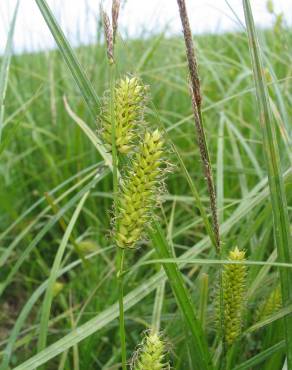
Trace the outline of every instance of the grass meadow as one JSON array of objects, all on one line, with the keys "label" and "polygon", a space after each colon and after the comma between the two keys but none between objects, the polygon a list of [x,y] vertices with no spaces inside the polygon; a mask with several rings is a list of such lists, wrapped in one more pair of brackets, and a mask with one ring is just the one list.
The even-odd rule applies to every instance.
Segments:
[{"label": "grass meadow", "polygon": [[[174,369],[178,370],[207,369],[250,369],[273,370],[292,369],[292,252],[291,247],[292,155],[291,134],[292,96],[292,32],[277,14],[272,29],[254,31],[249,2],[244,0],[247,30],[217,35],[205,34],[193,37],[202,94],[201,117],[213,175],[212,182],[216,195],[217,217],[220,228],[220,251],[214,247],[214,223],[206,175],[202,168],[202,158],[190,95],[188,66],[183,36],[148,35],[135,39],[124,39],[117,35],[115,46],[115,80],[129,76],[138,76],[148,88],[144,119],[152,130],[159,129],[164,139],[163,156],[171,168],[165,175],[164,185],[156,189],[160,196],[147,220],[146,232],[134,248],[117,248],[113,235],[113,203],[118,200],[117,166],[126,160],[111,161],[111,150],[104,146],[98,126],[104,92],[113,89],[113,77],[106,53],[102,23],[98,26],[95,44],[71,49],[44,0],[36,0],[58,44],[54,51],[11,55],[14,21],[7,36],[7,49],[1,58],[0,93],[1,105],[0,182],[0,369],[66,369],[70,370],[111,369]],[[145,353],[146,339],[154,330],[164,346],[156,365],[141,365],[134,360]],[[229,341],[234,322],[227,327],[230,312],[226,310],[227,289],[235,289],[231,293],[231,306],[238,299],[239,334]],[[245,258],[232,264],[230,252],[236,247],[245,252]],[[123,258],[122,278],[117,277],[119,258]]]}]

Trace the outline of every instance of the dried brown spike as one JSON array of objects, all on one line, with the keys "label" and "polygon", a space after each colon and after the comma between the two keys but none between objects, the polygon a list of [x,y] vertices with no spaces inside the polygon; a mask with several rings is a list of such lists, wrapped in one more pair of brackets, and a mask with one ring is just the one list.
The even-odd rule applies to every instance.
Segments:
[{"label": "dried brown spike", "polygon": [[118,26],[118,21],[120,6],[120,0],[113,0],[112,5],[112,20],[113,38],[113,42],[115,43]]},{"label": "dried brown spike", "polygon": [[210,201],[211,214],[217,253],[220,253],[220,239],[219,226],[217,214],[216,196],[211,164],[209,156],[207,144],[202,120],[201,109],[201,100],[202,102],[200,83],[196,58],[192,35],[186,7],[185,0],[177,0],[184,36],[190,79],[190,89],[195,125],[197,133],[199,149],[203,167],[204,175],[206,179]]},{"label": "dried brown spike", "polygon": [[107,14],[104,10],[102,10],[102,14],[104,27],[104,31],[106,40],[107,48],[107,53],[108,59],[110,64],[114,63],[113,41],[113,33],[109,18]]},{"label": "dried brown spike", "polygon": [[180,16],[182,24],[186,48],[187,57],[190,76],[191,82],[193,88],[193,92],[195,96],[195,100],[200,113],[201,106],[201,102],[202,98],[200,88],[200,80],[198,74],[197,62],[196,60],[191,30],[188,17],[186,6],[184,0],[177,0],[179,8]]}]

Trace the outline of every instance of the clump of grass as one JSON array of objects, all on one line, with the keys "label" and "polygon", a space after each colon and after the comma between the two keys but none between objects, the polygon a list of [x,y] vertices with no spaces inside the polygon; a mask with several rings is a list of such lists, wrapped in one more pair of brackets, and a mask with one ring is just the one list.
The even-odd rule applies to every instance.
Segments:
[{"label": "clump of grass", "polygon": [[111,103],[110,99],[113,99],[113,116],[115,128],[115,142],[118,153],[128,154],[133,147],[133,143],[137,135],[137,127],[143,120],[143,115],[145,107],[146,87],[142,84],[141,80],[136,77],[126,77],[117,81],[114,91],[114,96],[110,97],[106,92],[101,110],[101,117],[98,119],[101,130],[101,135],[108,149],[110,150],[112,145],[112,140]]},{"label": "clump of grass", "polygon": [[135,370],[160,370],[169,369],[169,364],[165,360],[166,353],[165,344],[160,335],[154,331],[150,331],[145,337],[141,347],[138,351],[136,355],[137,359],[134,359],[134,365],[132,368]]},{"label": "clump of grass", "polygon": [[115,239],[118,246],[122,248],[134,248],[137,242],[142,238],[145,227],[149,220],[152,213],[152,209],[156,202],[158,188],[160,184],[163,172],[162,169],[164,159],[163,140],[162,135],[158,129],[152,132],[146,132],[137,152],[133,160],[130,168],[126,177],[121,183],[119,195],[119,202],[116,219],[115,232]]},{"label": "clump of grass", "polygon": [[[242,320],[242,316],[244,307],[245,299],[246,279],[247,269],[245,265],[237,264],[226,264],[224,268],[222,275],[223,301],[224,313],[224,337],[226,342],[230,347],[241,334]],[[232,261],[245,261],[245,252],[236,248],[229,252],[228,260]]]}]

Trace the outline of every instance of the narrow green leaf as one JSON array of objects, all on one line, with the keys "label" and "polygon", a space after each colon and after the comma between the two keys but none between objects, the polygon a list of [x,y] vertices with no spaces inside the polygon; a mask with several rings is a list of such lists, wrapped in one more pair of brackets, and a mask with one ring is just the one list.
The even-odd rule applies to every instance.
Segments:
[{"label": "narrow green leaf", "polygon": [[[257,97],[257,101],[263,138],[263,146],[267,167],[273,216],[275,240],[280,262],[292,263],[292,248],[287,203],[284,186],[282,171],[281,172],[280,158],[274,122],[272,116],[268,92],[264,74],[261,52],[257,37],[251,8],[249,0],[243,0],[243,5],[247,29],[251,57]],[[292,303],[292,271],[281,268],[280,273],[282,295],[284,305],[287,306]],[[292,314],[284,319],[285,323],[284,327],[286,344],[287,364],[289,370],[292,370]]]},{"label": "narrow green leaf", "polygon": [[223,210],[224,204],[224,116],[225,115],[221,114],[220,119],[218,132],[217,149],[217,161],[216,184],[217,205],[218,213],[218,219],[220,225],[223,222],[224,218],[224,208]]},{"label": "narrow green leaf", "polygon": [[278,311],[266,319],[258,322],[253,325],[246,330],[246,333],[251,333],[260,329],[284,317],[291,315],[292,311],[292,305],[290,304],[291,305],[282,308]]},{"label": "narrow green leaf", "polygon": [[19,4],[19,0],[18,0],[15,8],[14,13],[12,20],[10,24],[7,40],[5,50],[3,56],[0,73],[0,143],[1,141],[2,133],[4,117],[4,109],[5,99],[7,87],[9,73],[10,61],[11,63],[12,44],[15,26],[16,20]]},{"label": "narrow green leaf", "polygon": [[[39,242],[44,236],[53,226],[81,197],[99,181],[110,172],[107,168],[100,171],[98,178],[94,178],[67,202],[65,206],[60,209],[57,214],[53,216],[50,220],[38,233],[28,246],[27,246],[11,269],[6,278],[0,285],[0,296],[1,296],[21,266],[22,264],[29,255],[33,249]],[[10,247],[8,255],[3,252],[4,258],[4,263],[13,249]],[[15,248],[15,243],[11,245]]]},{"label": "narrow green leaf", "polygon": [[161,315],[164,298],[165,288],[165,281],[162,281],[157,288],[155,298],[153,309],[152,318],[152,328],[157,332],[161,331],[160,330]]},{"label": "narrow green leaf", "polygon": [[173,150],[176,155],[180,165],[184,173],[189,185],[191,191],[196,202],[196,206],[197,206],[199,210],[207,232],[214,247],[216,248],[216,240],[214,231],[208,218],[208,216],[198,191],[188,171],[180,154],[176,148],[172,143],[172,146]]},{"label": "narrow green leaf", "polygon": [[[12,356],[12,351],[18,336],[28,316],[32,309],[35,305],[40,296],[45,292],[48,285],[48,278],[37,288],[26,302],[21,311],[18,315],[17,319],[11,332],[5,348],[3,352],[3,357],[1,365],[0,370],[7,370],[10,361]],[[58,271],[57,278],[58,278],[74,268],[78,266],[82,263],[82,259],[78,259],[68,265],[62,269]],[[109,248],[102,249],[84,258],[87,260],[100,254],[114,247],[107,247]]]},{"label": "narrow green leaf", "polygon": [[88,190],[82,197],[77,206],[69,223],[59,247],[55,257],[54,262],[50,274],[47,288],[44,300],[42,306],[40,322],[40,329],[38,341],[38,351],[41,351],[46,345],[47,333],[48,329],[48,325],[53,297],[54,291],[54,286],[66,247],[68,242],[74,226],[85,202],[88,196],[90,191]]},{"label": "narrow green leaf", "polygon": [[105,162],[105,163],[112,171],[112,160],[111,156],[108,152],[104,147],[102,143],[91,129],[84,121],[73,112],[66,98],[64,98],[64,101],[65,107],[69,115],[82,130],[92,143],[98,151],[103,158]]},{"label": "narrow green leaf", "polygon": [[[39,353],[33,356],[15,368],[14,370],[30,370],[42,365],[70,348],[104,327],[119,316],[119,311],[118,304],[116,303],[79,327],[55,342]],[[242,200],[240,204],[229,219],[224,222],[221,229],[223,235],[229,232],[234,225],[235,225],[249,213],[252,208],[260,204],[267,199],[269,192],[267,186],[267,179],[265,178],[250,191],[249,196]],[[124,309],[126,311],[132,307],[157,288],[161,281],[166,279],[164,272],[162,271],[157,273],[137,287],[124,297]],[[191,248],[179,258],[179,267],[182,268],[186,263],[181,260],[187,261],[205,251],[210,245],[210,241],[209,236],[205,236],[201,241]],[[292,169],[284,174],[285,181],[291,180]]]},{"label": "narrow green leaf", "polygon": [[73,50],[60,27],[56,20],[47,3],[45,0],[35,0],[53,36],[66,63],[72,74],[75,81],[79,88],[81,93],[91,112],[93,117],[95,119],[99,112],[99,99],[96,93],[85,72],[82,68]]},{"label": "narrow green leaf", "polygon": [[266,360],[268,358],[275,353],[284,349],[285,347],[285,341],[280,341],[282,342],[277,343],[269,348],[261,352],[243,363],[235,367],[233,370],[243,370],[250,369]]},{"label": "narrow green leaf", "polygon": [[[183,278],[176,263],[170,264],[162,264],[168,278],[168,281],[172,289],[176,299],[177,304],[186,322],[188,328],[192,335],[193,343],[194,343],[193,348],[197,362],[198,363],[192,365],[199,370],[209,369],[213,368],[206,338],[203,331],[200,323],[197,318],[194,305],[191,299],[191,297],[185,286]],[[149,234],[152,241],[152,244],[156,251],[157,255],[161,258],[171,258],[171,254],[170,249],[159,224],[157,221],[153,221],[153,227],[149,229]]]}]

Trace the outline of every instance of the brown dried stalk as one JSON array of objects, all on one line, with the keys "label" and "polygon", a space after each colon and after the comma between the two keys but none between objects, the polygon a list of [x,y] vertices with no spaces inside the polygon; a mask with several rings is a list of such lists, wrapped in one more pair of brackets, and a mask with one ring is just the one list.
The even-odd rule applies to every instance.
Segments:
[{"label": "brown dried stalk", "polygon": [[102,9],[102,15],[104,27],[104,31],[106,40],[107,48],[107,54],[110,65],[114,63],[114,52],[113,47],[114,49],[113,42],[113,31],[110,22],[110,20],[106,12]]},{"label": "brown dried stalk", "polygon": [[115,43],[118,26],[118,21],[120,5],[120,0],[113,0],[112,5],[112,20],[113,38],[113,42]]},{"label": "brown dried stalk", "polygon": [[200,82],[198,74],[198,70],[191,30],[185,3],[185,0],[177,0],[183,31],[186,49],[186,53],[188,64],[190,79],[190,89],[195,125],[197,133],[199,149],[202,162],[204,175],[206,179],[209,194],[213,228],[216,244],[217,253],[220,254],[220,233],[217,213],[216,196],[211,164],[202,120],[201,110],[202,94],[201,96]]}]

